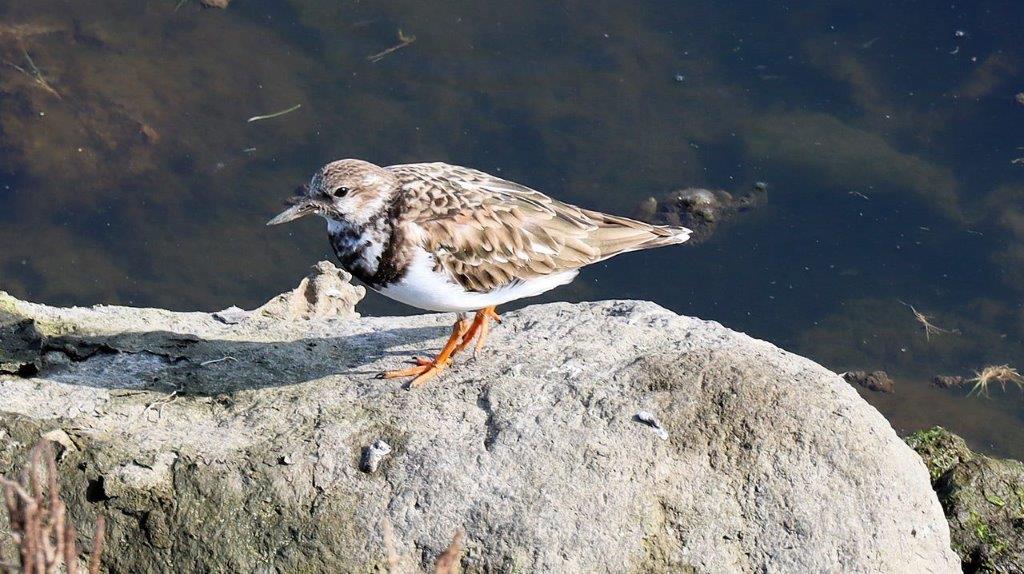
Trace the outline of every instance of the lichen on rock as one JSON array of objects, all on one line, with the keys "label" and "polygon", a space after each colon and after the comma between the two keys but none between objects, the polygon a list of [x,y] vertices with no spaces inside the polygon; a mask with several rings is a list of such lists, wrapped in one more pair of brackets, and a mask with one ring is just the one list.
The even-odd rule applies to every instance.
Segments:
[{"label": "lichen on rock", "polygon": [[962,438],[939,426],[916,433],[907,438],[907,443],[920,454],[929,470],[934,487],[949,522],[953,547],[961,557],[964,573],[995,572],[1018,573],[1024,572],[1024,465],[1020,461],[993,458],[973,452]]}]

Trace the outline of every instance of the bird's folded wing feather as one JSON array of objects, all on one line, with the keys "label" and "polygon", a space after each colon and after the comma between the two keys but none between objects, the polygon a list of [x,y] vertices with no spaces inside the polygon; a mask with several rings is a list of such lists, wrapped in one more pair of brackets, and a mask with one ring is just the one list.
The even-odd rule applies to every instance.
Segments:
[{"label": "bird's folded wing feather", "polygon": [[555,200],[527,187],[471,169],[441,163],[400,165],[389,167],[402,183],[406,205],[405,217],[423,230],[423,247],[436,257],[436,265],[445,270],[466,289],[477,292],[487,292],[522,281],[560,271],[573,270],[622,252],[682,242],[679,228],[661,227],[581,208]]}]

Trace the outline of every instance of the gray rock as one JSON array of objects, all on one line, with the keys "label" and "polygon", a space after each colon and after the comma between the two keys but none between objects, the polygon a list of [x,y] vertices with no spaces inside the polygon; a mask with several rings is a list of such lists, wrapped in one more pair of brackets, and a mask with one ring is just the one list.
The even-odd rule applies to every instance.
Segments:
[{"label": "gray rock", "polygon": [[0,301],[0,374],[16,374],[29,375],[35,373],[40,367],[42,337],[38,332],[32,319],[20,315],[9,305],[4,305]]},{"label": "gray rock", "polygon": [[[838,376],[817,364],[713,323],[676,315],[651,303],[625,301],[538,305],[507,314],[475,361],[461,355],[453,368],[420,390],[406,390],[401,381],[373,379],[375,373],[440,348],[453,318],[449,315],[291,320],[259,316],[229,326],[205,314],[111,307],[60,309],[15,301],[0,294],[0,301],[35,321],[46,349],[58,345],[76,360],[49,365],[30,379],[7,374],[0,382],[0,472],[11,473],[39,435],[60,429],[73,443],[59,460],[65,497],[81,533],[102,512],[108,525],[104,567],[110,572],[364,572],[385,570],[384,519],[393,525],[396,552],[430,566],[460,527],[465,529],[463,568],[473,572],[957,572],[959,562],[950,547],[948,528],[921,460],[899,439],[887,422]],[[393,450],[374,475],[360,471],[362,449],[380,438]],[[667,440],[632,418],[640,409],[656,414]],[[228,355],[236,361],[202,364]]]},{"label": "gray rock", "polygon": [[[302,280],[296,289],[278,296],[268,302],[254,312],[268,317],[293,319],[332,318],[354,318],[359,316],[354,307],[365,295],[365,287],[350,284],[352,277],[348,272],[336,267],[328,261],[321,261],[314,265],[311,274]],[[232,317],[238,317],[236,312]]]}]

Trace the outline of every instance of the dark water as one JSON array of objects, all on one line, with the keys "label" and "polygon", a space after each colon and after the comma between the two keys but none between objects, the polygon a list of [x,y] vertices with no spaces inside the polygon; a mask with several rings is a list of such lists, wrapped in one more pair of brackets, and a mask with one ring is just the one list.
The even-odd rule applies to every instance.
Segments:
[{"label": "dark water", "polygon": [[[992,452],[1024,458],[1024,399],[1019,391],[992,389],[990,399],[928,386],[933,374],[967,375],[991,363],[1024,367],[1024,159],[1024,108],[1014,97],[1024,90],[1024,4],[1017,2],[567,2],[352,2],[329,0],[237,0],[228,10],[201,9],[197,0],[0,1],[0,287],[16,296],[59,305],[107,303],[213,310],[231,305],[254,306],[292,285],[329,251],[321,222],[306,221],[283,229],[262,226],[288,194],[326,160],[355,156],[383,164],[442,160],[483,169],[592,208],[629,214],[643,198],[692,185],[744,193],[758,180],[769,183],[768,204],[727,225],[704,245],[623,256],[590,269],[573,285],[549,294],[546,299],[645,298],[682,313],[715,320],[819,360],[835,370],[885,368],[898,379],[896,395],[867,395],[902,432],[942,423]],[[362,307],[367,313],[405,313],[408,309],[373,295]],[[925,337],[908,304],[949,332]],[[366,58],[398,43],[399,29],[417,40],[374,63]],[[298,105],[302,108],[277,118],[247,124],[245,119]]]}]

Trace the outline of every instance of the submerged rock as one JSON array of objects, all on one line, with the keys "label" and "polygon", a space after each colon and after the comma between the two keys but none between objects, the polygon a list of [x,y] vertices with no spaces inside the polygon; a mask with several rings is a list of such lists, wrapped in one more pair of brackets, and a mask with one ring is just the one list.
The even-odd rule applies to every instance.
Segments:
[{"label": "submerged rock", "polygon": [[[44,365],[36,376],[0,379],[0,473],[19,468],[30,445],[41,435],[57,431],[75,446],[64,451],[58,466],[73,521],[84,526],[103,513],[108,525],[104,567],[107,572],[367,572],[387,569],[386,523],[393,525],[394,553],[415,557],[427,568],[449,544],[453,530],[466,530],[462,565],[467,572],[797,572],[854,571],[956,572],[959,565],[925,467],[883,418],[835,374],[810,361],[713,323],[676,315],[649,302],[609,302],[539,305],[508,313],[475,361],[460,356],[453,368],[420,390],[406,390],[401,382],[375,380],[373,374],[441,347],[452,320],[451,315],[283,320],[265,316],[228,325],[208,314],[114,307],[62,309],[17,302],[15,311],[39,324],[43,348],[107,349]],[[372,473],[366,452],[380,453]]]},{"label": "submerged rock", "polygon": [[872,391],[887,393],[893,393],[895,389],[894,383],[886,371],[879,370],[871,372],[863,371],[850,371],[843,373],[843,377],[847,382],[858,385]]},{"label": "submerged rock", "polygon": [[759,181],[750,192],[737,198],[724,190],[711,190],[700,188],[687,188],[666,194],[659,198],[650,197],[640,203],[635,210],[635,217],[654,224],[683,226],[693,230],[690,242],[701,242],[709,238],[723,222],[733,217],[739,212],[760,205],[766,198],[767,185]]},{"label": "submerged rock", "polygon": [[963,439],[940,427],[933,428],[910,435],[906,442],[922,456],[929,469],[934,487],[949,522],[953,547],[961,557],[964,572],[1001,572],[1019,574],[1024,572],[1024,465],[1020,461],[997,459],[972,452]]},{"label": "submerged rock", "polygon": [[936,375],[932,380],[932,385],[939,388],[956,388],[961,386],[965,383],[965,379],[963,376],[949,375]]}]

